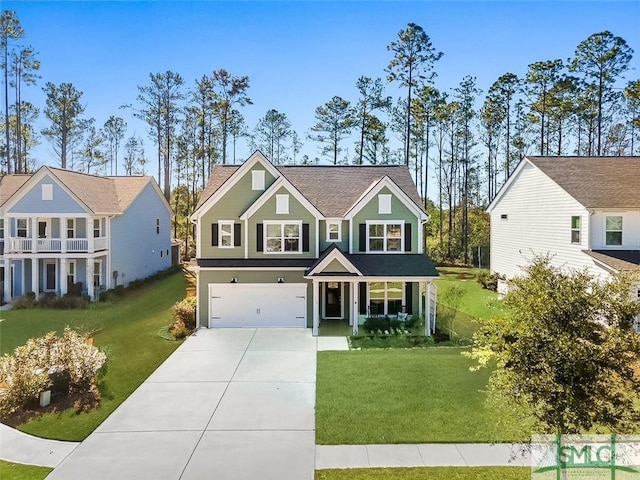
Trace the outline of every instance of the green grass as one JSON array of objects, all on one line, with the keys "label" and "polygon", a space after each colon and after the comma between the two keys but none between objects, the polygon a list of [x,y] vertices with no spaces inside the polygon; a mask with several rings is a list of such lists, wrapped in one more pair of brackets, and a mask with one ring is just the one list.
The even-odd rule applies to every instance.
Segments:
[{"label": "green grass", "polygon": [[319,325],[318,336],[343,337],[352,335],[353,327],[348,324],[350,323],[346,320],[321,320]]},{"label": "green grass", "polygon": [[19,464],[4,461],[0,460],[0,479],[23,480],[40,480],[45,478],[53,470],[50,468]]},{"label": "green grass", "polygon": [[469,368],[474,362],[460,355],[463,349],[458,347],[436,347],[419,350],[372,350],[318,353],[316,407],[316,440],[318,444],[337,444],[494,442],[525,441],[529,438],[513,414],[493,411],[487,407],[484,393],[489,375],[489,371],[470,372]]},{"label": "green grass", "polygon": [[182,273],[177,273],[153,283],[138,291],[132,292],[124,299],[114,305],[101,305],[85,310],[48,310],[34,309],[2,312],[4,319],[0,324],[0,334],[3,352],[10,351],[16,346],[25,343],[28,338],[42,335],[49,331],[55,330],[59,332],[67,325],[86,331],[95,331],[94,344],[99,347],[108,347],[111,353],[108,371],[100,384],[102,399],[100,408],[78,415],[71,409],[58,414],[48,414],[20,426],[19,430],[41,437],[63,440],[79,441],[85,438],[118,406],[176,349],[180,342],[166,340],[158,336],[159,329],[170,324],[172,320],[171,306],[185,295],[185,281]]},{"label": "green grass", "polygon": [[427,467],[423,468],[379,468],[332,470],[319,470],[315,472],[315,480],[527,480],[531,478],[531,469],[526,467]]}]

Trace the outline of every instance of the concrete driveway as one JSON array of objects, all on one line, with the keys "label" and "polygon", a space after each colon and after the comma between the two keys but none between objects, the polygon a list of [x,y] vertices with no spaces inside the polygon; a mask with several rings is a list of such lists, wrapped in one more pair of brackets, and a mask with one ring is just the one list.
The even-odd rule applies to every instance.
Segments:
[{"label": "concrete driveway", "polygon": [[314,475],[315,451],[314,417],[317,339],[311,336],[311,329],[213,329],[199,331],[187,340],[93,433],[49,475],[48,479],[125,479],[146,478],[174,480],[213,478],[220,480],[262,479],[267,480],[312,480]]}]

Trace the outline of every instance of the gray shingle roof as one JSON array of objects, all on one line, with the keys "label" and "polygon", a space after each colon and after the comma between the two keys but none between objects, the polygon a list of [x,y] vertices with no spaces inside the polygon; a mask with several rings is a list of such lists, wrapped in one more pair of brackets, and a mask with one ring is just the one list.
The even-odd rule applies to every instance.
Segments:
[{"label": "gray shingle roof", "polygon": [[640,268],[640,250],[595,250],[593,251],[583,250],[583,252],[617,271],[630,271]]},{"label": "gray shingle roof", "polygon": [[[387,175],[420,208],[421,200],[407,166],[281,166],[277,169],[296,188],[326,217],[343,217],[348,211],[369,188]],[[235,173],[239,166],[225,166],[217,165],[213,169],[208,183],[200,196],[198,203],[198,208]]]},{"label": "gray shingle roof", "polygon": [[0,178],[0,205],[3,205],[25,182],[32,176],[25,174],[9,174],[11,175],[6,175]]},{"label": "gray shingle roof", "polygon": [[586,208],[640,208],[640,157],[549,157],[527,156],[526,158]]}]

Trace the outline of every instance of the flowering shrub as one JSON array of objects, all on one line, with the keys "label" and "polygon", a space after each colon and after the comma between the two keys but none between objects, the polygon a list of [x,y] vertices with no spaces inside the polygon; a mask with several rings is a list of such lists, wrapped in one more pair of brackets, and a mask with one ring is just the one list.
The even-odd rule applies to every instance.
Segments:
[{"label": "flowering shrub", "polygon": [[195,329],[196,301],[196,297],[188,297],[174,304],[173,309],[174,322],[170,329],[171,334],[178,339],[186,337],[189,334]]},{"label": "flowering shrub", "polygon": [[97,376],[105,366],[107,358],[106,354],[90,344],[87,337],[66,327],[61,337],[56,336],[55,332],[51,332],[42,337],[31,339],[23,346],[17,347],[12,355],[4,355],[0,360],[0,414],[10,414],[36,400],[41,392],[54,386],[63,394],[88,392],[95,383]]}]

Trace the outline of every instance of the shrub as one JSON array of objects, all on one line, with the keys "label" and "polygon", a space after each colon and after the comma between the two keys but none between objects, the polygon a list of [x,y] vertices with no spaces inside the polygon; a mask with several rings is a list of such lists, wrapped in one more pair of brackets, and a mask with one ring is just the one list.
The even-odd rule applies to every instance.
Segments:
[{"label": "shrub", "polygon": [[350,337],[350,344],[352,349],[365,349],[388,348],[420,348],[432,346],[435,344],[433,337],[421,335],[368,335],[364,336],[354,336]]},{"label": "shrub", "polygon": [[107,359],[106,354],[90,344],[87,337],[66,327],[60,338],[53,331],[42,337],[31,339],[24,345],[16,348],[13,354],[3,356],[0,360],[0,413],[4,415],[10,414],[36,400],[40,392],[54,387],[64,394],[73,393],[85,393],[91,390]]},{"label": "shrub", "polygon": [[481,285],[483,289],[486,289],[492,291],[497,291],[498,280],[505,278],[497,273],[490,273],[486,271],[482,271],[478,276],[477,282]]},{"label": "shrub", "polygon": [[176,322],[181,321],[186,328],[191,331],[191,330],[195,329],[196,303],[196,297],[190,297],[182,300],[173,305],[173,315]]},{"label": "shrub", "polygon": [[22,297],[18,297],[12,300],[12,308],[17,310],[22,309],[34,308],[36,305],[35,294],[31,295],[28,294],[34,292],[30,292]]},{"label": "shrub", "polygon": [[191,331],[185,325],[181,320],[176,320],[170,328],[170,332],[174,338],[178,339],[182,339],[186,337]]}]

